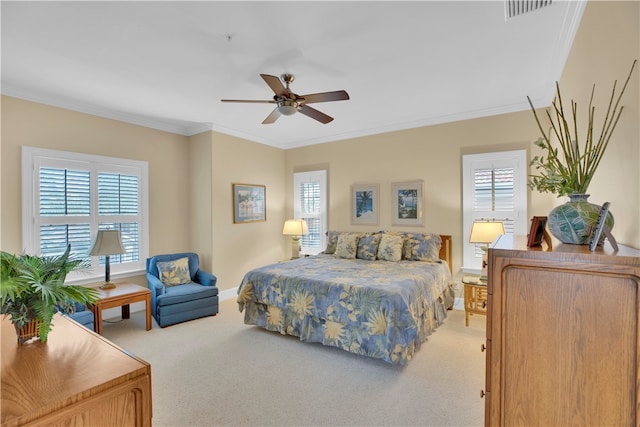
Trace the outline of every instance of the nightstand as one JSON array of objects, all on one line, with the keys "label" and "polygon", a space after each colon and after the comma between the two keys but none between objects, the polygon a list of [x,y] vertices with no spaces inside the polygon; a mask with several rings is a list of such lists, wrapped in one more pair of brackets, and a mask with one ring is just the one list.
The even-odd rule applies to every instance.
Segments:
[{"label": "nightstand", "polygon": [[473,314],[477,314],[486,315],[487,295],[487,285],[486,281],[481,281],[479,276],[464,275],[462,279],[464,286],[464,297],[465,319],[465,326],[469,327],[469,317]]}]

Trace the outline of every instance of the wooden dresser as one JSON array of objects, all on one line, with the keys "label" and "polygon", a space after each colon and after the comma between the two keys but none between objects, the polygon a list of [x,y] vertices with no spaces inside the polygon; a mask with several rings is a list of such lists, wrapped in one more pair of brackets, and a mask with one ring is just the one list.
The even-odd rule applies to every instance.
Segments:
[{"label": "wooden dresser", "polygon": [[560,245],[551,251],[526,247],[526,237],[505,235],[500,237],[489,249],[485,403],[485,426],[552,425],[597,425],[640,426],[640,364],[639,313],[640,251],[622,246],[616,254],[607,243],[592,253],[587,246]]},{"label": "wooden dresser", "polygon": [[2,316],[1,391],[1,426],[39,425],[68,426],[151,426],[152,410],[150,364],[126,352],[107,340],[69,319],[58,314],[54,318],[54,325],[46,343],[38,341],[21,346],[17,344],[15,329],[7,317]]}]

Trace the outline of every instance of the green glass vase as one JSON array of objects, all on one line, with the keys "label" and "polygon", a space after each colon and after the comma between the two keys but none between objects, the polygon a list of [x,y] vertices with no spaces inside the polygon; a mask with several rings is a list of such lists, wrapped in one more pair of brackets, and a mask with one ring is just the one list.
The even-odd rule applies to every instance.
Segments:
[{"label": "green glass vase", "polygon": [[[551,234],[563,243],[585,245],[589,244],[591,235],[596,225],[601,210],[601,206],[588,202],[589,194],[572,194],[568,196],[570,200],[564,204],[556,207],[549,213],[547,225]],[[609,212],[605,220],[605,224],[612,230],[614,223],[613,215]]]}]

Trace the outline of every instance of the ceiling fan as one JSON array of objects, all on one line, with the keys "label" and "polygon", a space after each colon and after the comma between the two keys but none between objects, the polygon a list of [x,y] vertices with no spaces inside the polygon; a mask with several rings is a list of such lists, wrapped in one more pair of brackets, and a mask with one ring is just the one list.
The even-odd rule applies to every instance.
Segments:
[{"label": "ceiling fan", "polygon": [[262,124],[269,124],[273,123],[282,115],[292,115],[299,112],[324,124],[331,122],[333,118],[307,105],[307,104],[314,103],[345,100],[349,100],[349,96],[347,92],[343,90],[303,95],[298,95],[292,92],[289,87],[290,83],[294,81],[295,77],[293,74],[282,74],[280,78],[271,75],[263,74],[259,74],[275,94],[272,100],[242,100],[222,99],[221,102],[256,103],[267,103],[276,104],[276,108],[265,118]]}]

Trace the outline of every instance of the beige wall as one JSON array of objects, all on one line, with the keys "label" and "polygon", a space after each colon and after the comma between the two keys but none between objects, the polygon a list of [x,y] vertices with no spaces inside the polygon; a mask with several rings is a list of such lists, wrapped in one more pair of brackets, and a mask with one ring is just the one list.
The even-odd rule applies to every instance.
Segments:
[{"label": "beige wall", "polygon": [[[213,226],[213,270],[218,277],[221,289],[230,289],[238,286],[245,273],[252,268],[285,259],[287,246],[282,233],[285,197],[284,188],[284,151],[223,134],[212,132],[213,149],[211,166],[212,174]],[[266,221],[237,224],[233,223],[232,183],[266,185]]]},{"label": "beige wall", "polygon": [[[288,150],[286,156],[288,174],[308,163],[325,163],[329,165],[330,208],[329,229],[371,231],[383,229],[418,230],[452,235],[454,240],[454,271],[460,269],[462,236],[461,154],[522,148],[527,148],[529,144],[523,137],[523,132],[535,133],[535,125],[531,119],[531,112],[519,113],[419,128]],[[417,179],[424,181],[424,227],[391,226],[391,183]],[[378,226],[351,226],[350,204],[351,200],[351,185],[355,183],[378,183],[380,187],[380,213]],[[293,191],[290,179],[287,183],[287,195]],[[292,200],[288,198],[287,212],[292,212]]]},{"label": "beige wall", "polygon": [[[576,37],[560,83],[564,100],[569,94],[578,102],[581,118],[586,118],[592,86],[596,83],[596,93],[593,104],[596,108],[596,128],[599,132],[606,112],[614,80],[618,80],[618,93],[625,80],[634,59],[640,59],[640,1],[617,1],[611,2],[589,1],[579,31]],[[640,84],[640,68],[638,63],[623,99],[624,110],[599,168],[589,188],[590,202],[600,204],[609,201],[615,218],[613,234],[617,241],[640,248]]]},{"label": "beige wall", "polygon": [[0,248],[5,251],[18,253],[23,251],[21,209],[21,146],[27,146],[148,161],[150,186],[149,193],[149,223],[150,231],[149,242],[152,253],[188,250],[190,246],[188,227],[191,210],[189,192],[183,190],[189,186],[189,175],[184,173],[189,167],[187,141],[185,137],[138,126],[9,97],[2,96],[2,195],[2,215]]},{"label": "beige wall", "polygon": [[[2,116],[0,249],[14,252],[21,252],[20,147],[24,145],[149,161],[150,249],[152,254],[194,250],[202,254],[202,263],[218,276],[221,290],[235,288],[248,268],[287,258],[289,246],[281,231],[284,219],[292,215],[292,172],[322,165],[329,168],[330,229],[390,229],[390,182],[418,179],[425,180],[425,230],[454,235],[454,269],[460,268],[462,235],[461,190],[461,154],[524,147],[534,150],[531,143],[539,136],[532,114],[528,111],[359,138],[285,151],[214,132],[186,137],[3,96],[1,107]],[[640,15],[638,2],[589,2],[561,81],[563,92],[582,100],[586,95],[573,95],[582,90],[589,91],[593,82],[608,95],[612,79],[624,80],[633,59],[640,57],[639,38]],[[593,203],[609,201],[616,220],[614,234],[621,243],[640,247],[640,172],[638,70],[625,97],[625,111],[602,165],[590,188]],[[231,183],[263,184],[267,187],[267,222],[233,225]],[[376,182],[381,184],[381,225],[374,227],[350,226],[350,186],[357,182]],[[544,215],[563,200],[533,192],[529,196],[529,216]],[[135,281],[145,283],[139,276]]]},{"label": "beige wall", "polygon": [[[150,254],[194,251],[200,254],[202,266],[217,274],[221,290],[237,287],[248,268],[285,258],[287,246],[281,233],[284,220],[284,151],[212,132],[187,137],[9,97],[2,96],[2,153],[0,249],[15,253],[22,252],[21,195],[21,146],[28,146],[149,161],[149,202]],[[233,225],[232,220],[231,182],[262,184],[267,186],[267,222]],[[126,279],[142,284],[147,283],[143,275]]]},{"label": "beige wall", "polygon": [[189,138],[189,163],[190,183],[189,187],[190,201],[189,207],[191,214],[189,218],[191,250],[199,254],[201,266],[205,271],[212,272],[213,230],[212,174],[211,168],[212,154],[212,147],[211,132],[206,132]]},{"label": "beige wall", "polygon": [[[531,155],[538,152],[532,143],[539,135],[532,112],[520,112],[359,138],[326,144],[292,149],[286,152],[287,175],[308,164],[325,163],[329,164],[330,210],[329,228],[341,230],[370,230],[391,228],[390,197],[390,182],[417,179],[425,180],[425,225],[421,230],[454,235],[454,272],[460,269],[462,237],[461,154],[527,147]],[[638,2],[590,3],[587,7],[561,82],[564,94],[584,92],[588,94],[594,81],[600,83],[607,97],[614,79],[624,79],[634,58],[639,58],[638,31]],[[637,71],[625,97],[626,109],[603,162],[590,187],[591,201],[600,204],[609,200],[616,219],[614,234],[619,242],[640,248],[640,206],[638,202],[640,187],[638,141],[638,75]],[[380,183],[380,225],[373,227],[350,225],[350,186],[355,182]],[[552,207],[565,201],[550,195],[530,191],[528,216],[547,214]],[[288,197],[287,212],[292,212],[292,200]],[[291,183],[287,181],[287,194],[291,194]],[[607,100],[596,105],[606,108]]]}]

